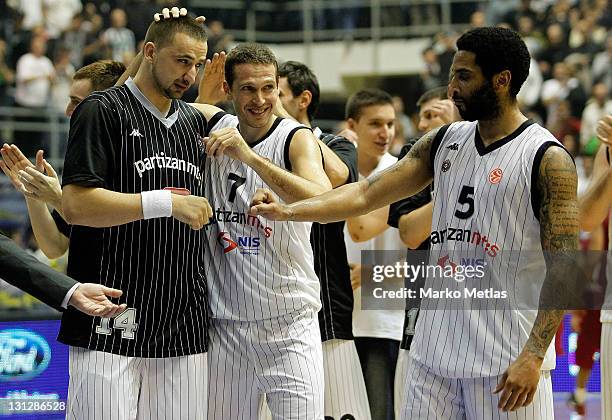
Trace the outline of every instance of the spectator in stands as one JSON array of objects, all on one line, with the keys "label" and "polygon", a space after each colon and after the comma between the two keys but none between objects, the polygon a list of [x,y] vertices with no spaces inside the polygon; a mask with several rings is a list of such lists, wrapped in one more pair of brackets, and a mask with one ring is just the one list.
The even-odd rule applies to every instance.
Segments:
[{"label": "spectator in stands", "polygon": [[539,100],[543,82],[543,78],[537,62],[532,56],[530,63],[529,74],[517,96],[517,98],[520,108],[525,111],[533,108]]},{"label": "spectator in stands", "polygon": [[557,111],[558,106],[561,101],[568,100],[571,108],[571,115],[578,118],[580,117],[586,100],[586,95],[578,80],[572,76],[569,66],[564,62],[555,63],[553,72],[554,78],[545,81],[542,86],[541,98],[544,106],[546,106],[547,115],[546,126],[548,127],[556,124],[555,119],[559,118]]},{"label": "spectator in stands", "polygon": [[61,35],[70,25],[73,17],[82,11],[82,4],[80,0],[43,0],[43,6],[46,28],[50,38],[53,39],[58,39]]},{"label": "spectator in stands", "polygon": [[51,88],[51,97],[49,103],[51,108],[60,113],[64,111],[66,104],[66,100],[69,95],[73,76],[75,72],[75,68],[70,61],[70,50],[65,47],[61,47],[57,52],[54,64],[55,70],[55,80]]},{"label": "spectator in stands", "polygon": [[521,0],[517,8],[513,8],[504,15],[502,21],[506,22],[511,25],[512,28],[518,31],[520,28],[520,22],[521,18],[527,17],[532,22],[536,22],[538,19],[537,13],[532,9],[530,0]]},{"label": "spectator in stands", "polygon": [[433,48],[434,47],[427,47],[422,51],[422,56],[425,68],[421,74],[422,83],[425,90],[431,89],[446,83],[447,76],[442,73],[442,68],[438,59],[438,56]]},{"label": "spectator in stands", "polygon": [[612,89],[612,31],[608,34],[605,45],[605,50],[594,57],[592,68],[592,74],[593,78],[596,82],[600,81],[607,85],[608,89]]},{"label": "spectator in stands", "polygon": [[62,45],[68,47],[70,50],[70,63],[76,68],[81,68],[83,61],[83,51],[85,47],[88,36],[88,32],[84,24],[84,18],[80,15],[75,15],[72,19],[70,24],[67,29],[63,34],[60,41]]},{"label": "spectator in stands", "polygon": [[[55,71],[52,61],[44,55],[46,51],[46,41],[43,37],[37,36],[32,39],[30,46],[30,52],[22,56],[17,62],[15,103],[19,106],[30,110],[39,113],[45,108],[48,102],[52,83],[55,77]],[[44,135],[43,131],[30,131],[21,129],[15,132],[15,142],[22,150],[26,156],[32,156],[43,146]],[[44,117],[33,114],[20,118],[20,122],[39,122],[44,121]]]},{"label": "spectator in stands", "polygon": [[565,35],[565,32],[561,24],[556,23],[549,25],[546,31],[547,44],[540,54],[538,58],[540,65],[540,69],[545,77],[549,77],[552,68],[555,64],[564,60],[570,52]]},{"label": "spectator in stands", "polygon": [[231,49],[231,45],[233,41],[233,37],[231,35],[224,33],[224,26],[222,22],[217,20],[212,20],[208,25],[207,31],[208,35],[208,45],[207,58],[211,60],[214,54],[223,51],[228,51]]},{"label": "spectator in stands", "polygon": [[574,53],[578,53],[591,55],[595,53],[599,50],[599,47],[592,37],[595,29],[594,22],[590,19],[580,19],[573,25],[569,35],[569,39],[568,43],[570,48]]},{"label": "spectator in stands", "polygon": [[592,89],[592,94],[582,114],[580,137],[580,142],[582,147],[586,146],[590,141],[598,142],[596,134],[596,129],[598,121],[608,115],[612,114],[612,101],[610,98],[609,93],[610,89],[603,83],[596,83]]},{"label": "spectator in stands", "polygon": [[14,9],[23,15],[23,20],[22,25],[24,30],[30,30],[35,27],[44,25],[43,4],[43,0],[14,0],[9,3]]},{"label": "spectator in stands", "polygon": [[532,17],[528,15],[525,15],[518,18],[518,31],[525,43],[532,57],[537,56],[541,51],[545,43],[544,37],[535,27],[534,21]]},{"label": "spectator in stands", "polygon": [[113,60],[122,62],[126,65],[134,57],[136,45],[134,34],[131,30],[126,27],[127,23],[127,15],[123,9],[113,9],[110,14],[111,28],[104,31],[101,37],[101,41],[110,49],[110,55]]},{"label": "spectator in stands", "polygon": [[487,26],[486,17],[485,13],[482,11],[478,10],[474,12],[473,12],[471,16],[470,17],[470,28],[475,28]]},{"label": "spectator in stands", "polygon": [[14,72],[9,68],[6,62],[6,42],[2,39],[0,39],[0,106],[8,106],[12,104],[11,98],[9,96],[7,90],[8,86],[14,82],[15,76]]}]

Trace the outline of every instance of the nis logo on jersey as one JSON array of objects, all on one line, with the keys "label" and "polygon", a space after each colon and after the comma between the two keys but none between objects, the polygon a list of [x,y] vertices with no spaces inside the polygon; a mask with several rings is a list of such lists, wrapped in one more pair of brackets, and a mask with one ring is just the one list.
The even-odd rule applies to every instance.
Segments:
[{"label": "nis logo on jersey", "polygon": [[195,177],[198,181],[202,182],[202,176],[198,167],[191,163],[179,158],[167,156],[162,152],[160,153],[134,162],[134,166],[140,178],[142,178],[144,173],[156,168],[163,169],[173,169],[182,171],[190,174]]},{"label": "nis logo on jersey", "polygon": [[246,255],[258,255],[261,242],[260,237],[243,236],[239,236],[237,242],[232,240],[228,232],[220,232],[217,238],[217,241],[223,248],[224,255],[237,249],[238,249],[241,254]]}]

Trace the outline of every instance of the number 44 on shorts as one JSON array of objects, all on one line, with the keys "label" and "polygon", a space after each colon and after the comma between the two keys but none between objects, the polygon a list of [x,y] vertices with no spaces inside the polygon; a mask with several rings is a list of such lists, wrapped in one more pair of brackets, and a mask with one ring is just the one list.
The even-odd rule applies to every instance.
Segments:
[{"label": "number 44 on shorts", "polygon": [[110,324],[111,318],[101,318],[100,324],[96,328],[96,333],[107,335],[112,335],[112,329],[121,330],[121,339],[134,339],[138,325],[135,321],[136,317],[136,308],[129,308],[114,318],[113,319],[113,325],[111,330]]}]

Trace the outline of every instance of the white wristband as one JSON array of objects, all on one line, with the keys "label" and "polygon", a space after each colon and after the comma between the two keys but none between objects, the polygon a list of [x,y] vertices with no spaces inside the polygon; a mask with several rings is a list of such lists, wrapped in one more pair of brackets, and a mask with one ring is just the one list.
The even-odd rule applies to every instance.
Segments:
[{"label": "white wristband", "polygon": [[143,215],[145,220],[153,218],[168,217],[172,216],[172,201],[171,192],[168,190],[156,190],[150,191],[141,192],[141,199]]}]

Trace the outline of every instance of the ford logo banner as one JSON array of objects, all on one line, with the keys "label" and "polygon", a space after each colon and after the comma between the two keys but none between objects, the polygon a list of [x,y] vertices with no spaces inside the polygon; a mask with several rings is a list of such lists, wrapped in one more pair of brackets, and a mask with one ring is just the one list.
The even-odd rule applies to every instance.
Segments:
[{"label": "ford logo banner", "polygon": [[29,380],[39,375],[47,369],[51,358],[51,351],[47,342],[44,338],[30,330],[20,329],[9,329],[5,330],[0,330],[0,381],[22,381]]}]

